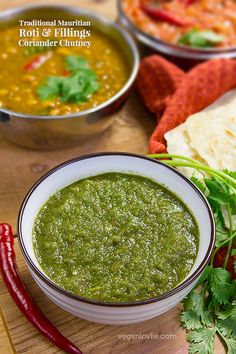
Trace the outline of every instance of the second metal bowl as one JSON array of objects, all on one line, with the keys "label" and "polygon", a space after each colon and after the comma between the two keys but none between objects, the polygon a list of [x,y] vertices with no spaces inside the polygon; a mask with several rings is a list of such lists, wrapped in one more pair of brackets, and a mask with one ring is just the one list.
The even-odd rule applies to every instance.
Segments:
[{"label": "second metal bowl", "polygon": [[183,67],[188,68],[193,66],[203,61],[212,59],[225,58],[236,58],[236,47],[224,48],[210,48],[206,49],[194,48],[182,45],[171,43],[166,42],[160,39],[150,35],[137,27],[128,17],[124,11],[122,7],[122,0],[117,0],[117,7],[119,15],[119,22],[136,38],[143,44],[150,49],[160,53],[177,64]]}]

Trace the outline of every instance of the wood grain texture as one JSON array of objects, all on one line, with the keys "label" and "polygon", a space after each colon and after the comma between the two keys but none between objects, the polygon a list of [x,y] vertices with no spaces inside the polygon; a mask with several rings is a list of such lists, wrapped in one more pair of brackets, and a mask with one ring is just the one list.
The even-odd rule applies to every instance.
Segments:
[{"label": "wood grain texture", "polygon": [[1,354],[14,354],[15,352],[10,335],[9,330],[6,323],[3,315],[1,311],[0,312],[0,350]]},{"label": "wood grain texture", "polygon": [[[126,151],[145,154],[147,150],[148,139],[155,125],[155,121],[139,102],[135,94],[133,94],[121,112],[115,115],[112,127],[100,136],[76,148],[61,151],[47,152],[41,152],[24,149],[9,143],[0,135],[0,161],[1,171],[0,194],[1,199],[0,212],[0,222],[7,222],[12,224],[16,233],[16,221],[20,205],[27,191],[37,179],[52,167],[68,159],[84,154],[101,151]],[[91,323],[74,317],[59,308],[46,298],[38,287],[33,281],[28,271],[16,241],[17,260],[21,275],[30,292],[39,305],[49,318],[62,332],[66,336],[80,347],[85,354],[186,354],[188,345],[186,341],[186,332],[180,327],[179,316],[179,306],[157,318],[140,324],[127,326],[108,326]],[[12,342],[14,351],[18,354],[26,353],[31,354],[55,354],[61,352],[39,334],[23,317],[8,294],[0,279],[0,304],[3,320],[0,317],[0,354],[9,354],[13,352],[11,346]],[[112,19],[116,19],[115,0],[68,0],[66,4],[85,7]],[[0,10],[25,4],[38,3],[32,0],[0,0]],[[217,342],[216,354],[221,354],[225,352],[222,346]],[[66,3],[63,1],[50,1],[50,3]],[[48,0],[41,0],[39,4],[48,3]],[[8,334],[10,335],[11,341],[9,341]],[[157,339],[157,335],[162,337]]]}]

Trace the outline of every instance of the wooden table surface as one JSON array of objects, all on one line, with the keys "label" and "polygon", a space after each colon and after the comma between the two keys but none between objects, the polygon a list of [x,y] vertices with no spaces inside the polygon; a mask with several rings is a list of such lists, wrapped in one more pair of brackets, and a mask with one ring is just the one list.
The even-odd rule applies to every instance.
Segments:
[{"label": "wooden table surface", "polygon": [[[1,199],[0,210],[0,221],[11,223],[16,234],[16,221],[19,208],[25,194],[35,181],[43,174],[54,166],[66,160],[83,154],[101,151],[126,151],[146,154],[148,138],[155,125],[154,119],[147,112],[138,101],[137,97],[133,94],[121,112],[115,116],[112,127],[100,136],[78,147],[61,151],[42,152],[25,149],[7,142],[0,133],[0,161],[1,171],[0,194]],[[186,333],[181,327],[179,322],[180,306],[155,319],[140,324],[125,326],[108,326],[91,323],[74,317],[59,308],[46,298],[30,276],[16,240],[15,246],[20,273],[31,294],[48,317],[59,329],[66,336],[78,345],[85,354],[182,354],[187,353]],[[4,285],[0,279],[0,354],[23,353],[35,354],[39,353],[48,354],[61,352],[39,334],[26,320],[18,310],[8,294]],[[115,0],[79,0],[75,1],[69,0],[67,4],[88,8],[115,20],[116,12]],[[0,0],[0,10],[25,4],[38,3],[32,0]],[[218,341],[216,353],[221,354],[226,353]],[[49,3],[65,3],[63,0],[55,1]],[[40,4],[49,2],[46,0],[41,0]]]}]

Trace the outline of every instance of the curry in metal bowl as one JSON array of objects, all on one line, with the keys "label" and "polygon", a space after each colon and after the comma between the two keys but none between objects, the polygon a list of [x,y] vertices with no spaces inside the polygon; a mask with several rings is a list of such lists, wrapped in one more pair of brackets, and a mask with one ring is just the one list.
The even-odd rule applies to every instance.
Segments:
[{"label": "curry in metal bowl", "polygon": [[[0,44],[1,48],[0,61],[1,70],[0,75],[1,86],[0,91],[0,107],[20,113],[43,116],[57,116],[71,114],[93,108],[107,101],[120,91],[129,78],[129,69],[125,55],[114,40],[97,29],[91,28],[90,47],[82,46],[27,46],[19,46],[19,26],[12,26],[0,30]],[[71,37],[63,38],[63,41],[71,41]],[[56,42],[54,38],[50,38],[50,43]],[[36,42],[40,44],[40,38],[37,38]]]},{"label": "curry in metal bowl", "polygon": [[236,2],[232,0],[144,0],[120,0],[122,10],[133,24],[140,30],[154,38],[168,43],[203,49],[220,49],[234,47],[236,46]]},{"label": "curry in metal bowl", "polygon": [[36,257],[43,270],[53,282],[72,293],[88,299],[92,299],[104,302],[114,302],[118,303],[143,300],[158,296],[174,288],[188,275],[194,264],[197,256],[199,245],[199,229],[196,221],[192,213],[180,198],[165,187],[150,179],[134,174],[111,172],[82,179],[53,194],[41,209],[34,222],[33,235],[33,244]]}]

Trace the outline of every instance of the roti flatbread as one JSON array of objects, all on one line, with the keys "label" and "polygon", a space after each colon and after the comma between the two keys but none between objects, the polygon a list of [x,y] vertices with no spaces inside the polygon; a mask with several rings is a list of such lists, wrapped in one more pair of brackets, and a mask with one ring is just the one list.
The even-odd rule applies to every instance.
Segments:
[{"label": "roti flatbread", "polygon": [[[204,110],[189,117],[186,122],[165,134],[165,138],[167,142],[167,150],[169,153],[183,155],[189,157],[206,164],[213,168],[220,169],[226,168],[230,170],[236,170],[236,89],[225,94],[218,100]],[[188,176],[192,175],[192,171],[184,169],[184,171]]]}]

